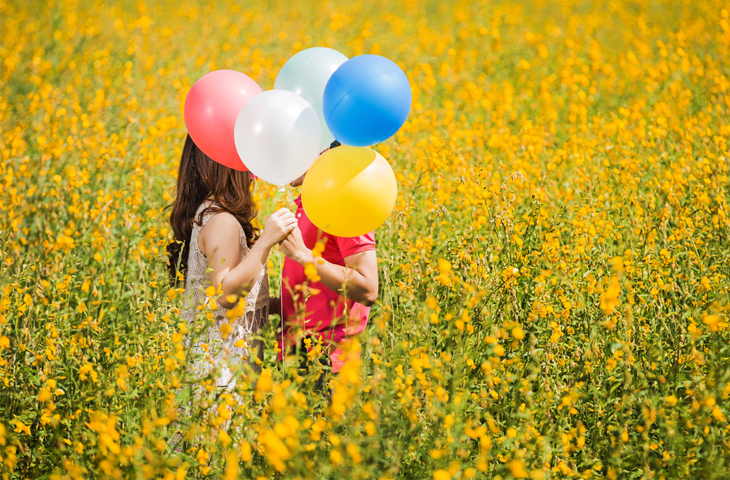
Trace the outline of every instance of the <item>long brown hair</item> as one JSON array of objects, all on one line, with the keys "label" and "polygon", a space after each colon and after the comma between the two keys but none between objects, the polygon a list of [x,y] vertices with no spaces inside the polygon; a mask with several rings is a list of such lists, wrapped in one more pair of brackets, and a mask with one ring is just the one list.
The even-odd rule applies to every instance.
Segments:
[{"label": "long brown hair", "polygon": [[[176,197],[171,207],[170,222],[174,235],[174,241],[167,247],[169,273],[174,284],[178,283],[177,271],[186,277],[191,236],[194,224],[201,225],[203,216],[209,213],[225,211],[234,216],[242,227],[249,245],[253,243],[258,233],[251,223],[258,213],[253,198],[253,182],[250,172],[231,169],[216,162],[202,152],[188,135],[182,152],[177,181]],[[195,219],[195,214],[200,205],[209,197],[214,201]]]}]

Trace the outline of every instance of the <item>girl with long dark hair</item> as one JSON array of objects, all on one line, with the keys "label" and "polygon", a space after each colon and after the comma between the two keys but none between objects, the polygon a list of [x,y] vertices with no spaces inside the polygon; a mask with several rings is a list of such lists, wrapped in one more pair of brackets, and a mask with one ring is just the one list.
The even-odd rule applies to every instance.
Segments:
[{"label": "girl with long dark hair", "polygon": [[215,365],[220,373],[216,380],[216,386],[231,388],[235,385],[229,366],[246,358],[253,359],[262,355],[261,342],[252,342],[251,337],[266,323],[271,304],[278,304],[278,299],[270,299],[267,274],[265,268],[271,248],[280,242],[295,228],[297,223],[293,214],[287,209],[278,210],[267,219],[263,231],[258,233],[251,223],[258,213],[253,200],[253,182],[250,172],[233,170],[212,160],[199,149],[188,134],[182,154],[177,181],[177,190],[170,217],[174,240],[168,247],[170,276],[175,285],[184,280],[186,306],[183,311],[183,318],[190,324],[196,320],[199,305],[207,304],[215,320],[203,340],[207,347],[199,343],[194,346],[200,360],[192,365],[192,370],[203,376]]}]

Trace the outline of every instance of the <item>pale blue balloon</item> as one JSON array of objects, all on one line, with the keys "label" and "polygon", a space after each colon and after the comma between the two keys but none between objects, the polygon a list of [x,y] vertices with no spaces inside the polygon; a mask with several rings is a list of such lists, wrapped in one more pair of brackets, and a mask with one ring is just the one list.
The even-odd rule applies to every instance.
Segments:
[{"label": "pale blue balloon", "polygon": [[281,69],[276,79],[274,88],[293,92],[302,97],[314,108],[320,123],[322,132],[320,151],[328,147],[335,138],[328,128],[324,118],[323,109],[323,97],[325,88],[330,77],[348,58],[338,51],[323,47],[314,47],[299,52],[289,59]]}]

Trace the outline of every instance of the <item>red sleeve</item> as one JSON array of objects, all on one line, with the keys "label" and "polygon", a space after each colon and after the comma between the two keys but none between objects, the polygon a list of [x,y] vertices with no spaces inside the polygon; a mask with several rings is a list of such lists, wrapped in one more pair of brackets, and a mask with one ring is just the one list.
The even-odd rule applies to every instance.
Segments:
[{"label": "red sleeve", "polygon": [[343,259],[355,254],[367,251],[375,250],[374,232],[370,232],[370,233],[356,237],[333,237],[339,249]]}]

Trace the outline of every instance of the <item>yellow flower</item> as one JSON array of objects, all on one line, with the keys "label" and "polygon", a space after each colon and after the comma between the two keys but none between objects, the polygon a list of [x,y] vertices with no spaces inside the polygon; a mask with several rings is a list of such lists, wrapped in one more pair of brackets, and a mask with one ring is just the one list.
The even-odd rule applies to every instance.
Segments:
[{"label": "yellow flower", "polygon": [[528,474],[524,467],[523,463],[519,459],[514,459],[507,464],[507,468],[514,477],[519,479],[523,478],[527,478]]},{"label": "yellow flower", "polygon": [[452,267],[451,263],[446,260],[439,258],[437,263],[438,263],[439,274],[437,278],[444,286],[449,286],[452,282],[451,275],[452,271]]},{"label": "yellow flower", "polygon": [[31,431],[29,426],[25,425],[23,422],[19,420],[15,422],[15,427],[14,431],[17,433],[25,433],[25,434],[30,436],[31,435]]},{"label": "yellow flower", "polygon": [[514,267],[508,267],[503,270],[501,274],[503,281],[508,282],[508,283],[512,280],[519,276],[519,269],[518,269]]},{"label": "yellow flower", "polygon": [[615,312],[616,308],[619,304],[618,298],[621,292],[621,287],[619,283],[618,278],[614,276],[611,280],[610,284],[606,290],[601,296],[601,300],[600,307],[605,315],[609,315]]},{"label": "yellow flower", "polygon": [[241,459],[245,462],[251,462],[252,458],[252,449],[250,443],[244,440],[241,444]]},{"label": "yellow flower", "polygon": [[312,250],[312,255],[315,257],[321,257],[323,252],[325,248],[325,241],[317,241],[313,249]]},{"label": "yellow flower", "polygon": [[452,415],[448,414],[445,418],[444,421],[444,425],[447,429],[448,428],[454,425],[455,421],[454,417]]},{"label": "yellow flower", "polygon": [[273,386],[272,376],[272,372],[269,368],[265,368],[260,374],[256,383],[255,394],[255,400],[258,402],[262,401],[264,397],[264,394],[270,392]]},{"label": "yellow flower", "polygon": [[39,403],[40,402],[44,403],[46,402],[52,398],[52,395],[50,390],[46,388],[42,388],[38,396]]},{"label": "yellow flower", "polygon": [[334,449],[330,451],[330,460],[334,465],[338,465],[342,463],[343,461],[343,457],[339,450]]},{"label": "yellow flower", "polygon": [[285,461],[291,456],[291,453],[279,437],[272,430],[267,430],[259,435],[259,442],[264,446],[264,455],[269,462],[277,471],[282,472],[286,469]]},{"label": "yellow flower", "polygon": [[519,340],[523,340],[525,338],[525,334],[523,329],[518,326],[512,329],[512,335],[515,339]]},{"label": "yellow flower", "polygon": [[232,326],[228,323],[222,323],[219,328],[221,335],[222,339],[227,339],[229,335],[230,335],[232,331]]},{"label": "yellow flower", "polygon": [[239,470],[238,459],[235,451],[230,451],[226,456],[226,465],[224,474],[223,478],[226,480],[234,480],[238,478]]},{"label": "yellow flower", "polygon": [[426,303],[427,305],[431,310],[440,311],[437,301],[433,296],[431,296],[427,298]]},{"label": "yellow flower", "polygon": [[725,420],[726,422],[726,417],[718,406],[715,406],[712,411],[712,415],[715,420],[724,422]]},{"label": "yellow flower", "polygon": [[226,431],[222,430],[219,430],[218,435],[218,440],[220,444],[224,447],[227,447],[231,442],[231,438]]},{"label": "yellow flower", "polygon": [[707,325],[708,325],[712,332],[716,332],[719,330],[720,318],[716,315],[708,315],[703,319],[703,323]]},{"label": "yellow flower", "polygon": [[79,370],[79,378],[82,380],[87,380],[87,378],[90,374],[92,382],[97,383],[98,381],[98,375],[94,368],[92,364],[87,363],[82,366]]},{"label": "yellow flower", "polygon": [[433,474],[433,480],[451,480],[452,476],[449,472],[445,470],[439,469],[440,470],[435,470]]},{"label": "yellow flower", "polygon": [[306,263],[304,268],[304,272],[308,280],[312,282],[319,282],[321,279],[318,274],[316,266],[312,263]]}]

